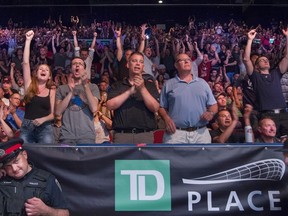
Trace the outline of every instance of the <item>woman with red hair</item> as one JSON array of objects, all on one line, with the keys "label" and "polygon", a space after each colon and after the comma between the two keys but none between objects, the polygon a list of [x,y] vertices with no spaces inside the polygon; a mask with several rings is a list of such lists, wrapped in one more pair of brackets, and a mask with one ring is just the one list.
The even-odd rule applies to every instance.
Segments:
[{"label": "woman with red hair", "polygon": [[53,135],[52,122],[54,118],[55,90],[50,88],[52,84],[52,75],[50,67],[46,64],[41,64],[36,68],[36,72],[31,77],[31,72],[29,59],[30,55],[30,45],[34,35],[34,32],[31,30],[26,33],[26,38],[23,57],[23,69],[24,83],[25,95],[24,99],[25,107],[25,114],[24,119],[22,123],[20,132],[20,136],[24,141],[24,143],[55,143]]}]

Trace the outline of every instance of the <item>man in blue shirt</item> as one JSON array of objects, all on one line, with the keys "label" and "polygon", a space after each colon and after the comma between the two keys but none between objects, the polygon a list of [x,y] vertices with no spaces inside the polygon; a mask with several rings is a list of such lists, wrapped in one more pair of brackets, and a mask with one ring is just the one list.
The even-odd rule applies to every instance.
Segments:
[{"label": "man in blue shirt", "polygon": [[207,128],[206,125],[213,117],[218,110],[217,103],[211,90],[206,81],[201,78],[195,77],[192,72],[191,74],[192,64],[191,58],[186,54],[181,53],[176,57],[175,66],[178,72],[178,74],[173,78],[165,82],[160,95],[160,108],[159,113],[165,122],[166,126],[166,132],[163,139],[165,143],[211,143],[211,137]]},{"label": "man in blue shirt", "polygon": [[22,122],[23,121],[25,112],[19,108],[21,97],[19,93],[14,93],[10,96],[9,101],[10,101],[8,109],[8,114],[6,118],[6,122],[9,123],[9,124],[14,131],[16,131],[20,129]]}]

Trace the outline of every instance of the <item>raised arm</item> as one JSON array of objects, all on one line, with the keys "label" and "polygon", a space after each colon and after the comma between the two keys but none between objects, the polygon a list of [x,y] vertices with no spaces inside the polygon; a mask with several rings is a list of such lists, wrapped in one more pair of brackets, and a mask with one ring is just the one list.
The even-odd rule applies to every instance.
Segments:
[{"label": "raised arm", "polygon": [[55,43],[55,35],[53,35],[52,38],[52,46],[53,54],[56,54],[57,50],[56,52]]},{"label": "raised arm", "polygon": [[286,36],[286,45],[285,49],[284,56],[280,62],[279,64],[279,68],[281,72],[282,73],[286,73],[288,70],[288,28],[284,29],[282,29],[283,34]]},{"label": "raised arm", "polygon": [[10,66],[10,77],[12,86],[14,89],[18,89],[18,86],[15,80],[14,76],[14,72],[16,64],[13,62],[12,62]]},{"label": "raised arm", "polygon": [[77,36],[77,31],[72,31],[74,46],[74,48],[79,47]]},{"label": "raised arm", "polygon": [[114,30],[115,35],[116,39],[116,43],[117,51],[116,56],[118,61],[120,62],[123,56],[123,52],[124,52],[122,43],[121,38],[121,28]]},{"label": "raised arm", "polygon": [[26,92],[31,82],[31,78],[30,63],[30,47],[32,39],[34,35],[34,32],[31,30],[29,30],[26,34],[26,39],[24,48],[23,59],[23,65],[22,63],[23,70],[24,86],[25,92]]},{"label": "raised arm", "polygon": [[156,53],[156,56],[159,57],[160,57],[160,53],[159,42],[157,38],[155,37]]},{"label": "raised arm", "polygon": [[255,29],[253,29],[249,31],[247,35],[248,39],[247,40],[247,44],[245,48],[243,60],[244,63],[246,68],[247,74],[250,75],[253,73],[254,69],[254,67],[250,58],[251,53],[251,49],[253,40],[255,37],[257,33]]},{"label": "raised arm", "polygon": [[140,42],[138,50],[139,52],[143,53],[145,49],[145,31],[147,28],[147,24],[143,24],[142,26],[141,24],[141,35]]},{"label": "raised arm", "polygon": [[221,135],[217,136],[213,138],[213,142],[220,143],[225,143],[229,138],[232,134],[238,122],[238,117],[235,105],[233,103],[232,110],[232,121],[231,125],[226,128]]},{"label": "raised arm", "polygon": [[[198,45],[196,41],[194,42],[193,43],[194,47],[197,54],[197,58],[196,58],[195,62],[197,65],[198,67],[200,65],[203,60],[203,55],[200,51],[198,47]],[[217,55],[218,57],[218,54]]]},{"label": "raised arm", "polygon": [[91,44],[90,49],[95,49],[96,41],[97,36],[97,32],[94,32],[93,35],[93,39]]}]

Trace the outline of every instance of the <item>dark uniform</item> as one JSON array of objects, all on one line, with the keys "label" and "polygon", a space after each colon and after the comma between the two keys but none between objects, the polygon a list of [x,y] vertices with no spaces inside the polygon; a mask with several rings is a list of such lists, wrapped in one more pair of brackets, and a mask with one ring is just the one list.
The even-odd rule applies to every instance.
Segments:
[{"label": "dark uniform", "polygon": [[[24,204],[27,200],[31,198],[36,197],[40,199],[48,206],[59,209],[68,209],[62,193],[60,185],[55,177],[51,173],[37,168],[31,165],[32,170],[26,174],[23,178],[19,179],[15,179],[9,176],[4,177],[0,179],[0,216],[4,215],[7,216],[25,216],[26,214]],[[0,143],[0,162],[5,163],[8,155],[10,160],[18,156],[18,155],[22,150],[22,145],[23,141],[17,139],[16,142],[13,140],[8,142],[8,144],[3,146]]]}]

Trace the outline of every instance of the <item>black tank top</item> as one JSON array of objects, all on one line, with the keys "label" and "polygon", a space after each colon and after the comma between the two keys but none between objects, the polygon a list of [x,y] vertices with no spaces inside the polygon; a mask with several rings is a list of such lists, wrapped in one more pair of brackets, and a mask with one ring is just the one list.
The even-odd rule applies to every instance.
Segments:
[{"label": "black tank top", "polygon": [[49,92],[48,96],[44,97],[41,97],[36,95],[31,99],[30,103],[26,104],[25,109],[25,114],[24,118],[26,119],[33,120],[37,118],[40,118],[48,115],[51,113],[50,98],[50,89]]}]

